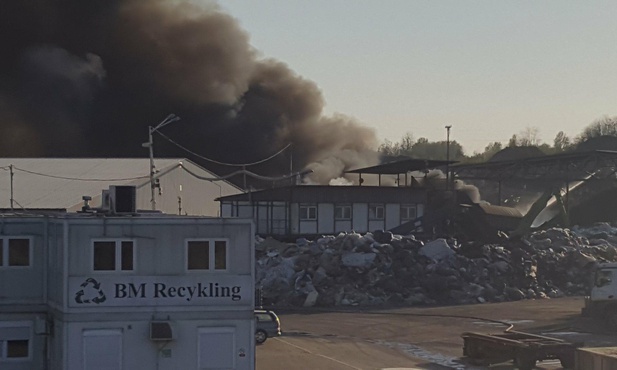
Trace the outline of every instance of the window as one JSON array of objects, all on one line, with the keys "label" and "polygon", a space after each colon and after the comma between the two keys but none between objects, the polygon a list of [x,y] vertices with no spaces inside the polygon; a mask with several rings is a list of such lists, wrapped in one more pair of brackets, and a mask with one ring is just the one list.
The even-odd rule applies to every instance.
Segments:
[{"label": "window", "polygon": [[29,238],[7,237],[2,237],[0,240],[0,267],[27,267],[31,265],[31,241]]},{"label": "window", "polygon": [[600,270],[596,273],[595,286],[598,287],[602,287],[608,285],[612,282],[612,278],[613,272],[610,270]]},{"label": "window", "polygon": [[413,220],[416,218],[416,206],[414,205],[401,205],[400,212],[401,222],[405,222]]},{"label": "window", "polygon": [[111,241],[93,241],[93,267],[94,271],[134,271],[134,242],[129,240],[113,240]]},{"label": "window", "polygon": [[377,205],[373,204],[369,206],[369,219],[374,220],[383,220],[384,218],[384,209],[383,205]]},{"label": "window", "polygon": [[317,218],[317,207],[313,205],[300,205],[300,210],[299,214],[300,216],[300,220],[316,220]]},{"label": "window", "polygon": [[350,220],[351,218],[351,206],[347,205],[341,205],[335,207],[335,219],[338,220]]},{"label": "window", "polygon": [[230,208],[231,212],[230,213],[230,217],[235,218],[239,217],[239,208],[237,203],[235,202],[234,202],[230,204]]},{"label": "window", "polygon": [[30,359],[30,355],[31,351],[30,344],[31,328],[29,323],[25,322],[21,323],[17,322],[4,323],[0,322],[0,360]]},{"label": "window", "polygon": [[275,320],[266,312],[262,313],[255,313],[255,318],[258,320],[256,321],[265,322],[270,322]]},{"label": "window", "polygon": [[29,340],[26,339],[22,340],[6,340],[6,358],[28,358],[29,354]]},{"label": "window", "polygon": [[187,242],[187,270],[227,270],[227,241],[223,240],[191,240]]}]

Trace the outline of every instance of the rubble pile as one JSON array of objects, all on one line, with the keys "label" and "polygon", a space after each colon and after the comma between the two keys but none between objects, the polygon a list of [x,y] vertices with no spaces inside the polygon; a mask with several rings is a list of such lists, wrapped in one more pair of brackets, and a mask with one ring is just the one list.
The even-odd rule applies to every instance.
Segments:
[{"label": "rubble pile", "polygon": [[566,295],[583,295],[587,293],[597,262],[617,261],[617,229],[605,223],[584,229],[566,229],[554,228],[533,233],[517,241],[508,241],[502,245],[469,243],[461,245],[454,240],[439,239],[423,242],[411,236],[401,236],[382,231],[362,235],[355,233],[342,233],[336,236],[325,236],[315,240],[300,239],[293,243],[284,243],[270,238],[257,240],[256,249],[256,274],[259,304],[270,306],[350,306],[459,304],[559,297]]}]

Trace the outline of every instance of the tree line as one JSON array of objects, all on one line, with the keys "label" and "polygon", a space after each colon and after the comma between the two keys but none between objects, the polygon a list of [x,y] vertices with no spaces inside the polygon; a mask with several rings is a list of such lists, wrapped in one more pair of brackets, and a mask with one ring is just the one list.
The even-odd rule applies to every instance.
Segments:
[{"label": "tree line", "polygon": [[471,155],[466,155],[461,144],[455,140],[430,142],[427,138],[421,137],[416,140],[412,133],[407,133],[397,142],[386,140],[381,144],[378,150],[383,156],[390,157],[409,156],[407,157],[437,160],[446,160],[449,156],[450,160],[466,163],[477,163],[487,161],[496,153],[507,147],[535,146],[546,155],[562,153],[574,150],[578,145],[590,139],[603,136],[610,136],[617,137],[617,116],[606,116],[596,120],[584,128],[580,134],[573,138],[568,137],[563,131],[558,132],[554,139],[552,144],[542,143],[539,137],[539,129],[535,127],[528,127],[520,133],[512,135],[507,144],[499,142],[492,142],[485,147],[483,152],[476,152]]}]

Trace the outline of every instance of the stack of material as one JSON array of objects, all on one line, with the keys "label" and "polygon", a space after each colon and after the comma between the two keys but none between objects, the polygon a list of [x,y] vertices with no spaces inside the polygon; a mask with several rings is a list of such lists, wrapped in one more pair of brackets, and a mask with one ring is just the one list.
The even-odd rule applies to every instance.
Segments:
[{"label": "stack of material", "polygon": [[605,223],[586,229],[550,229],[534,233],[518,241],[500,245],[459,244],[454,240],[439,239],[426,242],[417,240],[412,236],[400,236],[385,232],[368,233],[364,235],[353,233],[342,233],[336,236],[327,236],[314,240],[299,239],[294,243],[284,243],[271,239],[260,239],[257,243],[257,284],[264,306],[348,306],[460,304],[542,298],[554,298],[566,295],[582,295],[588,292],[597,262],[617,261],[617,228]]}]

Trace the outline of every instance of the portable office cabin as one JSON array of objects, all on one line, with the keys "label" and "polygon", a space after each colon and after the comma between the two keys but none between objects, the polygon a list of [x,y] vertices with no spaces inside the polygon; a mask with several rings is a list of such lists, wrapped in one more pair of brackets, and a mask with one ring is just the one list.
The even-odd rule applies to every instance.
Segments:
[{"label": "portable office cabin", "polygon": [[364,186],[321,186],[307,185],[270,189],[218,198],[221,204],[221,214],[226,217],[252,218],[256,225],[256,230],[259,235],[290,236],[325,234],[350,231],[363,232],[378,230],[387,230],[423,215],[427,192],[425,188]]},{"label": "portable office cabin", "polygon": [[48,309],[47,300],[48,254],[47,240],[48,232],[46,218],[41,216],[25,216],[10,215],[0,217],[0,369],[17,370],[46,369],[46,363],[44,355],[47,342],[47,315]]},{"label": "portable office cabin", "polygon": [[[63,370],[136,369],[254,369],[254,258],[252,252],[254,230],[251,221],[158,215],[109,216],[92,214],[67,214],[55,216],[31,218],[5,217],[2,232],[4,251],[15,252],[25,245],[28,252],[9,256],[9,261],[19,262],[25,266],[1,265],[0,275],[0,342],[4,347],[4,357],[0,357],[0,368],[8,370],[42,368]],[[28,240],[28,243],[16,243],[10,248],[11,240]]]}]

